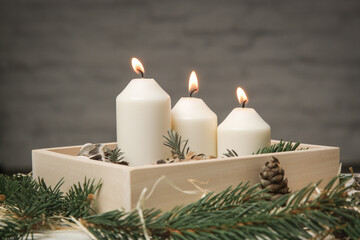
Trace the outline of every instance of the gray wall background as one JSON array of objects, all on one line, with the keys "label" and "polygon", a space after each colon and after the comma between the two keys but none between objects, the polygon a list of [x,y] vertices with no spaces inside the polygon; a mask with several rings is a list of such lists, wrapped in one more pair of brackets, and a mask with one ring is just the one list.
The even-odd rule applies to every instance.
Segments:
[{"label": "gray wall background", "polygon": [[0,164],[4,171],[31,171],[31,149],[81,144],[88,142],[102,142],[115,141],[115,98],[135,75],[130,66],[130,58],[136,56],[144,63],[147,77],[154,77],[172,98],[173,106],[181,96],[186,96],[189,73],[194,69],[199,77],[200,89],[198,95],[218,114],[219,124],[237,104],[235,93],[236,86],[243,86],[250,99],[248,106],[253,107],[272,126],[272,138],[296,139],[306,143],[341,146],[341,158],[345,165],[359,165],[360,157],[360,80],[360,0],[348,0],[256,1],[252,0],[156,1],[135,0],[129,1],[101,0],[72,1],[68,0],[0,0]]}]

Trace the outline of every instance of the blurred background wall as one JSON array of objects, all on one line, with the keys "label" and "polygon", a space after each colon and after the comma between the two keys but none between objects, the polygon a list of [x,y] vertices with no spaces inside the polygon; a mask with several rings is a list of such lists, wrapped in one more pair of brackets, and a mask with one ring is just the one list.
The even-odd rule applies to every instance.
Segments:
[{"label": "blurred background wall", "polygon": [[130,58],[136,56],[144,63],[147,77],[154,77],[172,98],[172,106],[182,97],[187,95],[188,78],[192,70],[196,70],[199,80],[200,90],[198,94],[218,116],[219,124],[238,103],[235,94],[236,86],[243,86],[249,97],[249,107],[254,107],[271,126],[273,139],[299,140],[306,143],[341,146],[341,159],[346,166],[360,166],[360,1],[314,0],[293,1],[215,0],[150,1],[140,0],[119,1],[111,0],[96,1],[46,0],[0,0],[0,160],[1,172],[31,171],[31,149],[82,144],[88,142],[108,142],[116,140],[115,121],[115,98],[135,75],[130,66]]}]

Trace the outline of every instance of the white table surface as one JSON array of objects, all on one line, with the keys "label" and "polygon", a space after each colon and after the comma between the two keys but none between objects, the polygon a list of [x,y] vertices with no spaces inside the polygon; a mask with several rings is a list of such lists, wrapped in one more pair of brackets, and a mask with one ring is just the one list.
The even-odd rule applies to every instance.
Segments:
[{"label": "white table surface", "polygon": [[[75,230],[62,230],[50,231],[46,231],[39,233],[34,234],[34,239],[37,240],[91,240],[91,238],[85,233],[79,230],[73,229]],[[32,238],[27,238],[30,239]]]}]

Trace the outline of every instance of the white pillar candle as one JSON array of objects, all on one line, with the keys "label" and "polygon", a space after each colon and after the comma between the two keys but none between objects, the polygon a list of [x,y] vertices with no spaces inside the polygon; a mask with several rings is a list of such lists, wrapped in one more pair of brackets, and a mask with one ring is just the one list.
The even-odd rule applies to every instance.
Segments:
[{"label": "white pillar candle", "polygon": [[217,116],[205,103],[202,99],[192,97],[193,93],[198,91],[197,77],[194,71],[191,74],[189,82],[189,87],[190,97],[184,97],[180,99],[171,111],[172,129],[178,132],[184,140],[188,139],[188,148],[198,154],[202,153],[208,156],[217,156],[217,139],[216,135],[217,131]]},{"label": "white pillar candle", "polygon": [[[169,96],[159,85],[154,79],[142,78],[131,80],[124,90],[117,96],[116,101],[117,145],[125,153],[124,155],[130,166],[138,166],[147,164],[151,164],[160,159],[164,159],[171,156],[170,151],[163,144],[163,136],[171,126],[171,101]],[[137,59],[133,59],[133,67],[135,71],[143,76],[145,70]]]},{"label": "white pillar candle", "polygon": [[219,157],[226,153],[228,148],[230,150],[235,150],[238,155],[250,155],[262,148],[271,144],[271,131],[270,127],[253,108],[245,108],[245,102],[247,102],[247,98],[245,92],[239,87],[237,91],[239,102],[242,103],[242,108],[235,108],[218,127],[218,151]]}]

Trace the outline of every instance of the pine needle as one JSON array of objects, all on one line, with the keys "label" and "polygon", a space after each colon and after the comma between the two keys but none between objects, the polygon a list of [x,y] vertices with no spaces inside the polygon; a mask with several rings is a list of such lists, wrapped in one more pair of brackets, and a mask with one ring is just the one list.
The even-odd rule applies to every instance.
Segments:
[{"label": "pine needle", "polygon": [[[266,201],[262,198],[263,192],[259,192],[256,185],[252,187],[247,184],[241,184],[233,189],[229,188],[218,194],[209,194],[194,203],[162,213],[157,210],[144,210],[144,214],[148,231],[153,239],[257,239],[261,238],[270,239],[307,239],[313,236],[343,236],[358,239],[360,235],[360,213],[354,209],[354,202],[346,197],[346,188],[341,184],[337,184],[337,177],[325,187],[324,192],[314,199],[309,200],[316,186],[310,185],[293,194],[285,195],[276,201],[270,202]],[[87,217],[83,219],[90,232],[99,239],[143,239],[143,232],[140,226],[139,218],[135,211],[128,213],[116,210],[107,213]]]},{"label": "pine needle", "polygon": [[129,165],[129,163],[128,162],[124,160],[124,152],[122,152],[120,148],[116,147],[116,148],[112,150],[108,148],[106,149],[105,153],[105,157],[106,161],[112,162],[113,163],[125,165]]},{"label": "pine needle", "polygon": [[[300,239],[331,237],[329,238],[360,239],[360,214],[356,198],[348,195],[354,185],[346,186],[346,180],[340,181],[337,176],[327,184],[322,192],[314,196],[316,185],[310,185],[296,192],[284,196],[274,201],[266,201],[264,198],[266,190],[259,190],[259,185],[252,186],[248,183],[241,183],[234,188],[230,187],[217,194],[211,193],[188,205],[176,207],[170,211],[164,212],[154,209],[144,209],[143,213],[147,230],[152,239]],[[9,196],[6,201],[1,203],[0,239],[22,239],[30,237],[37,231],[54,228],[57,224],[65,224],[60,218],[71,219],[65,216],[70,215],[97,239],[144,239],[144,233],[139,216],[137,211],[126,212],[122,210],[116,210],[100,214],[91,215],[90,204],[100,186],[92,180],[86,180],[73,186],[65,197],[59,190],[63,180],[53,187],[47,186],[42,179],[35,180],[25,177],[12,178],[0,174],[0,194]],[[9,195],[8,186],[16,191]]]},{"label": "pine needle", "polygon": [[254,155],[259,154],[272,153],[279,152],[294,151],[297,149],[300,144],[300,142],[293,143],[293,141],[289,141],[287,142],[282,140],[281,138],[280,142],[272,144],[272,145],[268,147],[264,147],[260,149],[255,153],[252,154]]},{"label": "pine needle", "polygon": [[76,185],[74,184],[67,193],[64,201],[64,205],[63,210],[64,208],[63,216],[72,216],[77,218],[86,216],[96,212],[90,207],[95,197],[94,195],[101,186],[103,184],[99,181],[96,185],[94,180],[91,181],[85,177],[85,179],[82,185],[79,183]]},{"label": "pine needle", "polygon": [[222,154],[226,157],[237,157],[238,155],[235,150],[232,150],[226,149],[227,151],[227,153]]},{"label": "pine needle", "polygon": [[33,233],[37,231],[51,229],[59,225],[63,226],[61,219],[71,215],[78,217],[88,216],[92,209],[90,206],[93,201],[94,195],[100,187],[100,183],[95,184],[94,180],[85,180],[83,184],[74,185],[69,191],[66,196],[60,191],[60,187],[64,183],[62,179],[53,187],[47,185],[43,179],[33,180],[31,176],[23,175],[17,175],[10,177],[0,174],[0,195],[5,195],[5,201],[0,202],[1,217],[0,220],[0,239],[23,239],[32,238]]},{"label": "pine needle", "polygon": [[[281,139],[280,142],[272,144],[271,146],[264,147],[259,149],[254,153],[252,155],[264,154],[269,153],[284,152],[289,151],[293,151],[298,150],[298,146],[299,148],[300,143],[299,141],[294,143],[293,142],[293,141],[286,142]],[[230,151],[228,148],[226,153],[223,153],[223,156],[228,157],[234,157],[238,156],[238,155],[236,151],[232,149]],[[304,148],[299,149],[300,150],[304,150],[308,148],[306,148]]]},{"label": "pine needle", "polygon": [[167,132],[168,136],[163,135],[164,139],[165,139],[164,144],[165,146],[169,147],[172,154],[174,158],[177,158],[181,160],[185,159],[187,154],[190,150],[188,146],[187,148],[188,140],[182,140],[182,138],[176,131],[172,130],[168,130]]}]

